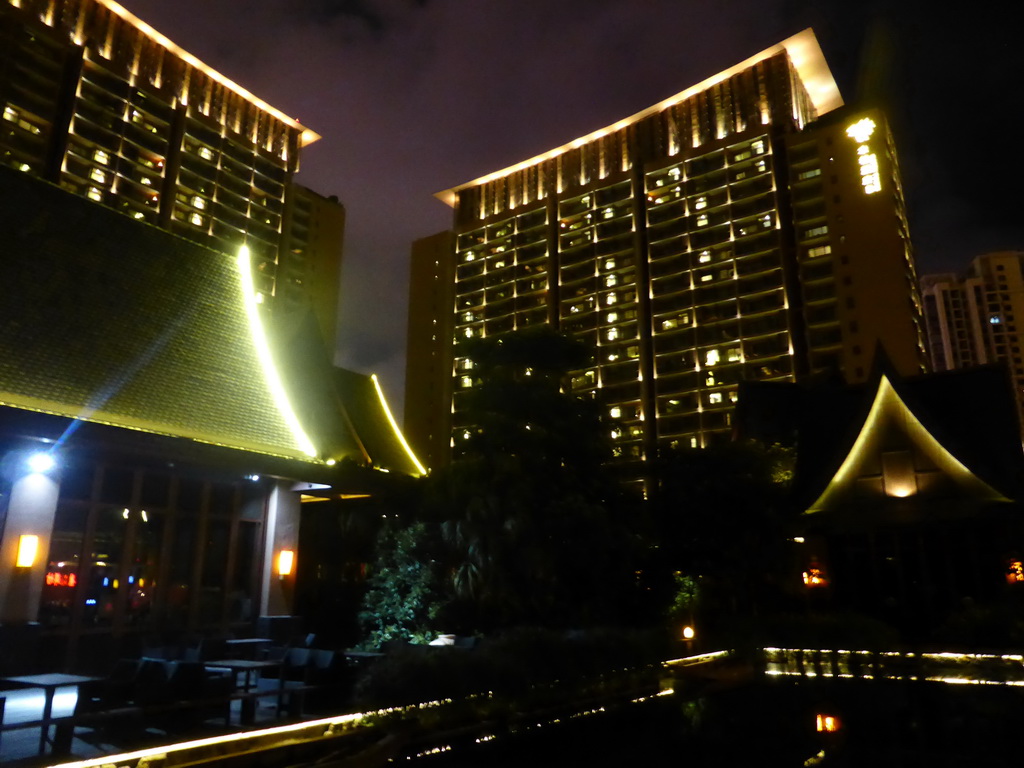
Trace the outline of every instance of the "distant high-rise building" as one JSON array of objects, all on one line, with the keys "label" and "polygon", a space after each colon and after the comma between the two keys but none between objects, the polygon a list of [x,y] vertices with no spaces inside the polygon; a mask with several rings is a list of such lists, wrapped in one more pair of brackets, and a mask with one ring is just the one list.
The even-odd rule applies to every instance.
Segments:
[{"label": "distant high-rise building", "polygon": [[[729,436],[739,380],[794,380],[835,371],[851,382],[864,381],[879,343],[900,372],[908,376],[926,369],[920,300],[892,137],[881,112],[846,110],[813,32],[806,30],[629,118],[540,155],[438,194],[454,207],[454,339],[488,336],[546,323],[588,341],[595,350],[591,364],[572,375],[572,390],[600,397],[620,424],[614,431],[615,450],[623,462],[638,464],[664,447],[701,446]],[[463,397],[477,382],[467,360],[455,356],[452,432],[454,450],[475,429],[462,415]],[[415,325],[425,333],[432,320],[425,312]]]},{"label": "distant high-rise building", "polygon": [[1024,420],[1024,358],[1021,351],[1024,336],[1019,328],[1024,329],[1024,251],[1002,251],[977,256],[962,277],[952,274],[937,274],[922,276],[921,281],[932,366],[939,371],[997,362],[1005,362],[1011,373],[1022,420]]},{"label": "distant high-rise building", "polygon": [[454,235],[447,231],[414,241],[411,252],[410,299],[408,314],[404,432],[419,457],[432,469],[445,464],[450,454],[450,420],[444,416],[450,412],[452,393],[452,368],[453,298],[454,262],[452,258]]},{"label": "distant high-rise building", "polygon": [[[8,0],[0,4],[0,163],[58,184],[66,190],[221,251],[233,254],[241,242],[248,244],[258,270],[259,288],[275,312],[293,304],[296,285],[311,286],[318,272],[311,261],[300,262],[292,253],[297,236],[283,225],[289,219],[297,224],[303,213],[292,209],[309,196],[291,182],[298,168],[300,150],[320,136],[210,68],[111,0]],[[336,313],[337,265],[330,285],[317,285],[316,291],[332,290]],[[340,261],[340,237],[331,259]],[[343,223],[343,210],[339,205],[333,215]],[[315,295],[314,306],[332,301]]]}]

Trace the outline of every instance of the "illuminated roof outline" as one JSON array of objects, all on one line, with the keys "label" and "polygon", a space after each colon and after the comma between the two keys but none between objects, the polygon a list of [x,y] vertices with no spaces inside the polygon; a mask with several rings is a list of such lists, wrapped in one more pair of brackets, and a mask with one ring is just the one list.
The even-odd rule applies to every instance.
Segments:
[{"label": "illuminated roof outline", "polygon": [[882,374],[870,409],[850,449],[846,454],[840,466],[816,500],[806,508],[805,514],[817,513],[828,509],[835,498],[845,490],[858,475],[858,471],[863,465],[872,446],[872,438],[881,433],[886,420],[898,419],[902,421],[901,427],[911,442],[927,456],[941,472],[963,487],[968,487],[988,500],[1006,502],[1010,500],[970,470],[930,433],[900,396],[886,374]]},{"label": "illuminated roof outline", "polygon": [[843,105],[843,100],[813,30],[808,28],[752,56],[747,59],[631,116],[541,154],[476,179],[436,193],[436,197],[454,208],[457,191],[487,183],[533,166],[615,132],[687,99],[781,52],[786,53],[799,75],[819,117]]},{"label": "illuminated roof outline", "polygon": [[300,144],[306,146],[320,139],[320,135],[253,94],[203,62],[195,56],[182,48],[113,0],[93,0],[103,6],[193,67],[200,70],[210,77],[245,99],[260,109],[272,115],[288,125],[300,131]]}]

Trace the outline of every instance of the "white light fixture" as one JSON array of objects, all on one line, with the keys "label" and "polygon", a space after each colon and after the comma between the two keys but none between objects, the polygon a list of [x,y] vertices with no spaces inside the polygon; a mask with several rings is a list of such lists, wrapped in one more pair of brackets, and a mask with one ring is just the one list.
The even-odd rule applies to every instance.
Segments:
[{"label": "white light fixture", "polygon": [[37,473],[44,473],[53,468],[55,461],[51,453],[47,452],[39,452],[31,455],[27,461],[28,466],[31,471]]}]

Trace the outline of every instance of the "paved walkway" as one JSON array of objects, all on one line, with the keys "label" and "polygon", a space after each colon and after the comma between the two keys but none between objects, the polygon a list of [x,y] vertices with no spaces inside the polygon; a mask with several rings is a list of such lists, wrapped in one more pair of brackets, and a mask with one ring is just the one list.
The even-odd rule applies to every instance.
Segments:
[{"label": "paved walkway", "polygon": [[[39,758],[39,726],[0,731],[0,766],[49,764],[118,753],[128,749],[123,745],[116,745],[104,740],[101,734],[89,728],[77,726],[71,747],[71,755]],[[0,695],[6,700],[2,721],[4,727],[41,720],[44,704],[43,689],[26,688],[0,691]],[[73,714],[77,699],[77,690],[73,687],[56,689],[51,717],[58,718]],[[256,725],[266,725],[275,723],[275,702],[268,698],[261,701],[256,711]],[[154,745],[181,740],[154,729],[148,729],[143,733],[139,733],[139,740]],[[240,718],[240,702],[236,701],[232,703],[232,723],[238,723]],[[225,730],[222,719],[217,726],[220,732]],[[50,736],[55,731],[51,725]]]}]

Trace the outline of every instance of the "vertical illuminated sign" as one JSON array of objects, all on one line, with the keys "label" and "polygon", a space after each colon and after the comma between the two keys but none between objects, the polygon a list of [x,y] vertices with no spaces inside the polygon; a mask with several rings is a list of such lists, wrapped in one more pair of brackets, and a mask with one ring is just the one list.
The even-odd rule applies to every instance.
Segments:
[{"label": "vertical illuminated sign", "polygon": [[877,155],[873,152],[868,142],[875,132],[876,124],[869,118],[864,118],[846,128],[846,134],[857,143],[857,155],[862,185],[866,194],[871,194],[882,190]]}]

